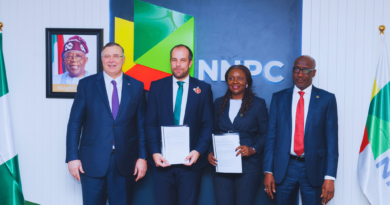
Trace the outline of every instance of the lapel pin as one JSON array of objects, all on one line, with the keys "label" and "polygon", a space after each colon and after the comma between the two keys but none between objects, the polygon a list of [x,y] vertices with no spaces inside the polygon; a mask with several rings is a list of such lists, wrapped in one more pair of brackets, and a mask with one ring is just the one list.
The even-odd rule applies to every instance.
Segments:
[{"label": "lapel pin", "polygon": [[201,89],[198,87],[193,89],[194,90],[196,94],[200,94],[201,93]]},{"label": "lapel pin", "polygon": [[319,95],[317,95],[316,98],[319,98]]},{"label": "lapel pin", "polygon": [[240,114],[241,117],[243,117],[243,114]]}]

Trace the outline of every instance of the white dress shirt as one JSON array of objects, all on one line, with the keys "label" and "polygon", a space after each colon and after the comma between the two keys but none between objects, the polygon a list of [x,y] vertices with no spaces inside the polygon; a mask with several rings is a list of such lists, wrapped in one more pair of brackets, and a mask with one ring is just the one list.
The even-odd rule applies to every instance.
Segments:
[{"label": "white dress shirt", "polygon": [[[180,118],[180,125],[183,125],[185,113],[187,101],[189,89],[189,75],[181,82],[185,82],[183,84],[183,91],[181,107]],[[178,80],[173,76],[172,75],[173,81],[173,110],[174,112],[175,106],[176,98],[179,87],[180,86],[176,83],[180,81]]]},{"label": "white dress shirt", "polygon": [[112,98],[113,88],[114,88],[112,83],[111,82],[112,80],[116,81],[117,85],[116,84],[118,95],[119,103],[119,105],[121,101],[122,87],[123,73],[121,73],[121,75],[115,79],[114,79],[108,75],[108,74],[103,71],[103,73],[105,84],[106,89],[108,97],[109,105],[112,112]]},{"label": "white dress shirt", "polygon": [[233,125],[234,120],[236,117],[241,107],[242,101],[242,99],[230,99],[229,116],[230,119]]},{"label": "white dress shirt", "polygon": [[[109,103],[109,105],[112,113],[112,97],[114,86],[111,82],[112,80],[116,81],[117,85],[116,84],[118,95],[119,103],[120,105],[121,99],[122,89],[123,73],[121,73],[121,75],[115,79],[114,79],[107,74],[107,73],[103,71],[103,75],[106,89]],[[115,145],[113,145],[113,149],[115,149]]]}]

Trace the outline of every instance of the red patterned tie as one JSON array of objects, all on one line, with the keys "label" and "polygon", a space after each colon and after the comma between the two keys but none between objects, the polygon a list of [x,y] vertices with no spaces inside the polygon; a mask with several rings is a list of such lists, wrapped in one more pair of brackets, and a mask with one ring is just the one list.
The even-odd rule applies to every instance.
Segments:
[{"label": "red patterned tie", "polygon": [[298,92],[300,95],[300,99],[299,99],[296,111],[295,129],[294,140],[294,152],[299,156],[301,156],[304,151],[304,97],[303,99],[304,92],[300,91]]}]

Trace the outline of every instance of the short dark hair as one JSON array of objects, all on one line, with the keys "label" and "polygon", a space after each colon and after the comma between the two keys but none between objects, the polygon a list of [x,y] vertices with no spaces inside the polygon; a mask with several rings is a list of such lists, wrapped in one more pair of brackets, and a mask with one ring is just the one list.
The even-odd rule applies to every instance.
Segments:
[{"label": "short dark hair", "polygon": [[172,52],[175,48],[182,47],[186,48],[189,52],[189,57],[188,55],[189,61],[192,61],[193,55],[193,54],[190,48],[187,46],[183,44],[180,44],[175,46],[171,49],[170,54],[170,58],[172,58]]},{"label": "short dark hair", "polygon": [[121,48],[123,56],[124,54],[124,50],[122,46],[114,42],[110,42],[106,44],[103,48],[101,52],[101,57],[105,48],[110,47],[117,46]]}]

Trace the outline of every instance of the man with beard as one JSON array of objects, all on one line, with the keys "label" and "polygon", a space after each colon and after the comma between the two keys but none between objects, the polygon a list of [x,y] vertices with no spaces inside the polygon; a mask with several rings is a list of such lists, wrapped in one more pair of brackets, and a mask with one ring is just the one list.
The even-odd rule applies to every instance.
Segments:
[{"label": "man with beard", "polygon": [[85,40],[80,37],[76,35],[68,39],[68,40],[64,45],[64,47],[62,55],[62,59],[65,67],[67,71],[64,73],[53,77],[53,84],[78,84],[79,80],[90,75],[85,69],[85,66],[88,61],[88,57],[85,56],[89,51]]},{"label": "man with beard", "polygon": [[[170,205],[174,204],[185,205],[196,205],[199,193],[202,169],[207,166],[207,151],[210,145],[213,128],[213,97],[210,85],[189,76],[189,69],[192,64],[192,52],[186,45],[177,45],[171,50],[170,61],[173,76],[161,79],[152,83],[150,89],[147,106],[147,112],[145,120],[147,146],[153,160],[149,160],[153,167],[154,179],[157,200],[159,205]],[[185,125],[188,125],[190,132],[190,153],[183,161],[190,161],[181,165],[172,165],[161,155],[161,126]]]}]

